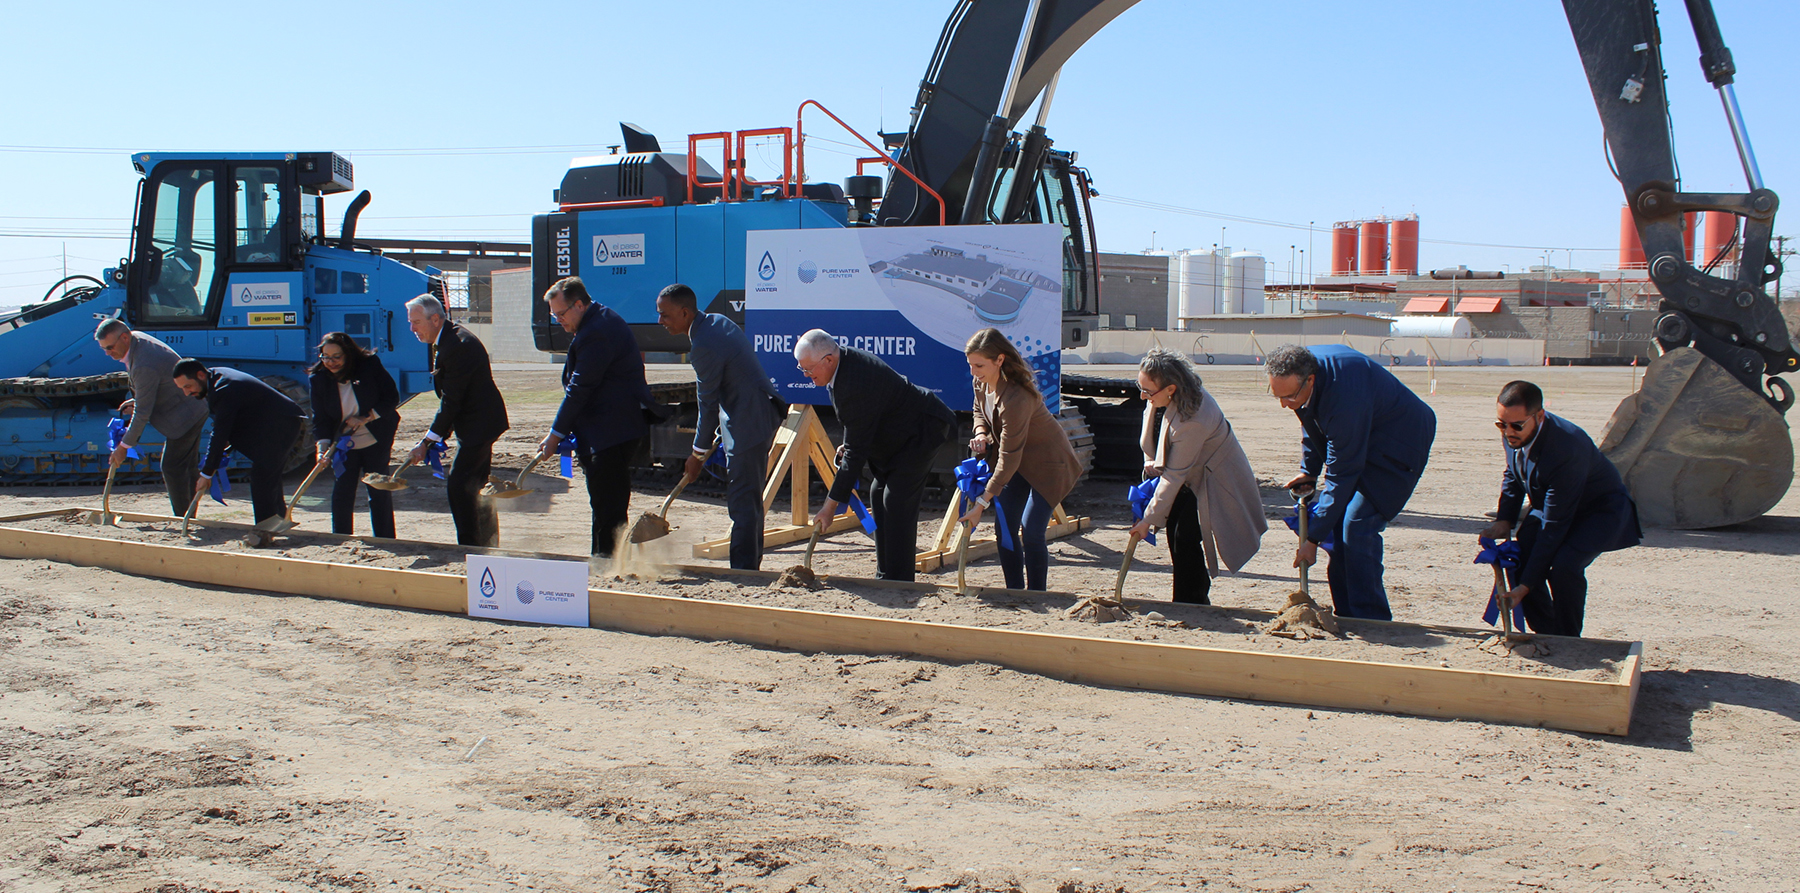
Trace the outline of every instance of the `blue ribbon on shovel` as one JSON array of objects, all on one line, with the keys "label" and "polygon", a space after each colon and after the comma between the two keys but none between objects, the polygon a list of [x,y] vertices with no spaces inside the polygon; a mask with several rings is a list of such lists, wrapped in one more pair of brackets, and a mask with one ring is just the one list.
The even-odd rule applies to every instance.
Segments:
[{"label": "blue ribbon on shovel", "polygon": [[[1154,496],[1160,478],[1151,478],[1128,488],[1128,502],[1132,511],[1134,523],[1143,520],[1150,502]],[[1156,545],[1156,535],[1153,531],[1144,536],[1144,541],[1152,545]]]},{"label": "blue ribbon on shovel", "polygon": [[227,469],[232,458],[232,451],[228,449],[222,452],[219,464],[211,480],[210,495],[217,502],[222,505],[227,505],[224,496],[232,490],[227,473]]},{"label": "blue ribbon on shovel", "polygon": [[446,474],[441,461],[441,457],[447,450],[447,445],[441,441],[428,441],[426,448],[425,461],[433,470],[433,476],[439,479],[446,479]]},{"label": "blue ribbon on shovel", "polygon": [[576,447],[576,436],[572,431],[558,442],[557,453],[560,457],[560,464],[561,476],[568,478],[573,478],[573,458]]},{"label": "blue ribbon on shovel", "polygon": [[[118,448],[129,428],[130,416],[125,417],[116,417],[108,423],[108,450],[109,454]],[[127,447],[126,455],[132,459],[142,458],[136,446]]]},{"label": "blue ribbon on shovel", "polygon": [[[958,504],[958,516],[963,515],[984,491],[992,476],[991,468],[985,460],[980,458],[970,458],[959,463],[954,469],[955,484],[959,491]],[[1010,552],[1014,549],[1010,527],[1006,519],[1001,502],[997,498],[991,503],[995,516],[994,520],[1000,547]]]},{"label": "blue ribbon on shovel", "polygon": [[334,447],[331,461],[334,477],[341,477],[347,469],[347,454],[352,449],[353,435],[344,435],[338,439]]},{"label": "blue ribbon on shovel", "polygon": [[[1517,569],[1522,559],[1522,549],[1516,540],[1508,540],[1498,543],[1487,537],[1479,537],[1481,548],[1473,563],[1493,565],[1504,570]],[[1484,622],[1491,626],[1496,624],[1500,617],[1500,610],[1497,599],[1499,592],[1491,592],[1483,617]],[[1516,603],[1513,607],[1513,629],[1524,630],[1525,622],[1522,605]]]}]

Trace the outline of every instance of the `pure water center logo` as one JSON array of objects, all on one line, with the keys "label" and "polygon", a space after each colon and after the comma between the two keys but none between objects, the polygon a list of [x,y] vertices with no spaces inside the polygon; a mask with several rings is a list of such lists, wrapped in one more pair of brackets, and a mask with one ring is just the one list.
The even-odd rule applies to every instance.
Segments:
[{"label": "pure water center logo", "polygon": [[479,585],[479,590],[483,598],[492,599],[495,595],[496,589],[496,585],[492,575],[491,568],[484,570]]},{"label": "pure water center logo", "polygon": [[532,583],[522,579],[517,585],[515,595],[521,605],[530,605],[536,597],[536,592]]},{"label": "pure water center logo", "polygon": [[817,279],[819,271],[818,266],[813,262],[809,260],[803,262],[796,267],[796,275],[802,283],[811,284]]},{"label": "pure water center logo", "polygon": [[766,282],[772,280],[776,274],[776,268],[769,251],[765,251],[758,265],[758,275],[761,280]]}]

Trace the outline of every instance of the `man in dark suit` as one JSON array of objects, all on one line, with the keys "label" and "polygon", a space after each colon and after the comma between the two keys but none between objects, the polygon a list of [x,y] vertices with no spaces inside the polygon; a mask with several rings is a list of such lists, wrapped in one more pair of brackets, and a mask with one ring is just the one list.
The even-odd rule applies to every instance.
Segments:
[{"label": "man in dark suit", "polygon": [[198,359],[182,359],[172,367],[173,380],[188,397],[206,399],[214,425],[192,496],[197,500],[205,495],[227,448],[251,460],[250,486],[255,523],[285,516],[286,508],[281,480],[289,456],[299,436],[306,417],[305,410],[259,378],[225,367],[208,368]]},{"label": "man in dark suit", "polygon": [[642,356],[628,324],[613,309],[594,303],[579,277],[568,277],[553,284],[544,295],[553,319],[574,337],[568,346],[563,373],[565,395],[548,435],[540,442],[540,456],[555,453],[564,438],[575,436],[575,452],[586,480],[592,515],[591,555],[611,557],[617,530],[628,521],[630,492],[629,461],[648,428],[644,413],[651,403]]},{"label": "man in dark suit", "polygon": [[919,503],[932,458],[947,439],[955,415],[935,394],[908,381],[872,353],[839,345],[828,332],[815,328],[802,335],[793,351],[800,369],[816,385],[829,388],[830,397],[844,431],[834,482],[813,523],[823,529],[848,500],[866,464],[874,476],[868,499],[876,526],[877,578],[913,581],[915,570]]},{"label": "man in dark suit", "polygon": [[762,497],[769,447],[782,418],[775,389],[755,355],[751,342],[739,327],[723,315],[698,313],[696,294],[686,285],[674,284],[664,288],[657,298],[658,321],[671,333],[691,338],[690,360],[696,374],[699,412],[692,452],[684,465],[687,479],[698,478],[707,453],[717,440],[726,460],[728,514],[732,520],[730,566],[737,569],[759,569],[763,554],[764,516]]},{"label": "man in dark suit", "polygon": [[[1585,569],[1602,553],[1638,545],[1642,536],[1634,504],[1617,470],[1579,426],[1544,411],[1542,390],[1528,381],[1513,381],[1504,386],[1497,397],[1497,422],[1505,444],[1506,463],[1496,520],[1482,534],[1497,541],[1511,534],[1516,523],[1522,566],[1511,571],[1502,609],[1522,600],[1526,621],[1533,632],[1579,637],[1584,619],[1587,588]],[[1529,493],[1532,511],[1520,522],[1521,503]]]},{"label": "man in dark suit", "polygon": [[104,353],[126,365],[133,396],[122,404],[119,411],[131,417],[126,432],[108,459],[114,469],[125,461],[129,449],[138,446],[147,424],[155,427],[165,439],[160,468],[174,515],[185,515],[198,477],[199,447],[208,410],[206,402],[187,398],[173,381],[172,372],[180,357],[162,341],[144,333],[133,331],[123,320],[113,317],[100,322],[94,336]]},{"label": "man in dark suit", "polygon": [[426,293],[406,302],[409,325],[418,340],[432,346],[432,375],[441,406],[423,440],[410,453],[409,462],[423,461],[430,442],[445,443],[454,432],[459,444],[446,480],[447,497],[460,545],[493,546],[498,545],[498,520],[493,506],[478,497],[490,473],[493,443],[510,427],[504,401],[493,379],[489,357],[479,339],[459,325],[447,319],[441,301]]},{"label": "man in dark suit", "polygon": [[1299,545],[1294,567],[1313,564],[1318,544],[1335,538],[1327,575],[1336,615],[1369,619],[1393,619],[1383,584],[1383,529],[1404,507],[1422,475],[1435,437],[1436,417],[1430,407],[1385,368],[1354,349],[1335,345],[1310,347],[1286,345],[1269,354],[1265,364],[1270,390],[1283,407],[1293,410],[1303,426],[1302,472],[1286,483],[1288,490],[1316,484],[1318,496],[1313,506],[1308,541]]}]

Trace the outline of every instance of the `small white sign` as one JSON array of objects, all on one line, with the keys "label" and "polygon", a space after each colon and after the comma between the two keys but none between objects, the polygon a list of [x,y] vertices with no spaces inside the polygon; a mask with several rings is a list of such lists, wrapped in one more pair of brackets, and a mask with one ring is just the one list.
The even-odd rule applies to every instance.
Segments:
[{"label": "small white sign", "polygon": [[643,265],[646,257],[644,234],[606,234],[593,236],[592,263],[599,266]]},{"label": "small white sign", "polygon": [[233,307],[253,307],[286,306],[290,303],[290,288],[288,282],[233,282],[230,286]]},{"label": "small white sign", "polygon": [[584,562],[467,555],[468,612],[470,616],[548,624],[584,627],[588,625],[588,564]]}]

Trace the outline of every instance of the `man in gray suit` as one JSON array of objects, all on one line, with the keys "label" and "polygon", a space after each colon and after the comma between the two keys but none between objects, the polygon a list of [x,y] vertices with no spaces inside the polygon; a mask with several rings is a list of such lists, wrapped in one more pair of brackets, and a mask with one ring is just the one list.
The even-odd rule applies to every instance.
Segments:
[{"label": "man in gray suit", "polygon": [[663,289],[656,300],[659,321],[670,333],[689,336],[692,346],[689,357],[696,374],[699,408],[693,451],[683,469],[689,480],[700,476],[705,455],[717,439],[724,452],[727,470],[727,509],[733,523],[729,564],[736,569],[760,569],[763,549],[764,516],[762,496],[769,446],[782,417],[774,387],[757,359],[749,339],[737,325],[721,314],[699,314],[695,292],[679,282]]},{"label": "man in gray suit", "polygon": [[93,335],[105,353],[126,366],[133,396],[119,407],[132,418],[123,437],[108,459],[114,469],[125,461],[128,449],[137,446],[146,425],[153,425],[166,439],[160,467],[174,515],[185,515],[196,488],[200,440],[208,412],[206,401],[189,398],[172,380],[172,369],[180,357],[159,339],[132,330],[124,321],[115,317],[102,321]]}]

